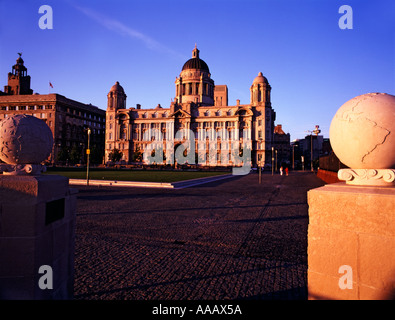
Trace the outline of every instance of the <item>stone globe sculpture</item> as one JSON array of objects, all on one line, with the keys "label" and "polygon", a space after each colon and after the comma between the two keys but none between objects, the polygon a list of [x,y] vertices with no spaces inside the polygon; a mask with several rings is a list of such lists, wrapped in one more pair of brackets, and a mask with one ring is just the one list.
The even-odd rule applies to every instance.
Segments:
[{"label": "stone globe sculpture", "polygon": [[339,169],[338,176],[340,180],[345,180],[347,184],[378,186],[393,186],[395,178],[395,96],[383,93],[370,93],[358,96],[348,101],[341,106],[336,113],[331,123],[329,135],[332,148],[339,160],[349,167],[349,169]]},{"label": "stone globe sculpture", "polygon": [[27,115],[14,115],[0,122],[0,160],[6,163],[1,165],[1,170],[6,174],[39,174],[46,169],[40,164],[47,159],[52,152],[53,144],[53,136],[51,130],[43,120]]}]

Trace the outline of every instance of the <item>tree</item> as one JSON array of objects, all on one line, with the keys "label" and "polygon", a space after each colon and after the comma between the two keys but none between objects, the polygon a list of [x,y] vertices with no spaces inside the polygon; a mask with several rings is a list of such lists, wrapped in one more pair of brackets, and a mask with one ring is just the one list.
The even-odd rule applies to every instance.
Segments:
[{"label": "tree", "polygon": [[132,157],[132,161],[135,162],[141,162],[143,157],[143,153],[141,152],[139,148],[138,147],[134,153],[133,153]]},{"label": "tree", "polygon": [[123,154],[120,150],[115,148],[115,149],[112,150],[109,155],[109,160],[113,162],[117,162],[120,161],[123,155]]},{"label": "tree", "polygon": [[57,155],[57,159],[55,159],[59,162],[66,162],[68,159],[70,151],[69,150],[67,147],[62,147],[59,151]]},{"label": "tree", "polygon": [[81,160],[81,153],[77,146],[75,145],[71,148],[70,152],[69,157],[70,162],[73,164],[79,163]]},{"label": "tree", "polygon": [[102,163],[103,157],[103,151],[95,145],[91,148],[90,161],[93,164],[98,164]]}]

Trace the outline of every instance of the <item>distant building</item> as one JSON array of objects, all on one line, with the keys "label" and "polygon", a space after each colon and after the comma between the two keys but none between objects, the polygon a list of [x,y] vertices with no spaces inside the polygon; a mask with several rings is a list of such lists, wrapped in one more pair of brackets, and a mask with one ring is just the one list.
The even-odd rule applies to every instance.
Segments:
[{"label": "distant building", "polygon": [[283,131],[282,126],[281,124],[275,126],[273,136],[273,146],[276,151],[277,149],[277,162],[279,165],[286,164],[284,165],[289,165],[291,161],[291,152],[290,147],[291,149],[290,140],[290,135],[288,132],[287,134]]},{"label": "distant building", "polygon": [[324,141],[323,136],[319,135],[308,135],[303,139],[299,139],[295,140],[291,143],[291,147],[293,151],[295,166],[300,169],[304,167],[305,169],[310,168],[311,158],[311,151],[313,148],[313,162],[318,162],[319,157],[323,154],[323,146],[327,145],[327,140]]},{"label": "distant building", "polygon": [[[109,156],[114,149],[118,149],[123,153],[122,160],[126,163],[133,162],[139,152],[143,152],[155,139],[154,131],[158,130],[163,138],[164,154],[176,144],[186,140],[195,140],[195,153],[199,151],[215,139],[218,147],[214,162],[209,163],[207,155],[207,164],[218,166],[229,166],[233,165],[231,142],[236,141],[251,140],[251,161],[253,165],[260,161],[262,165],[271,162],[271,149],[273,142],[273,136],[275,113],[271,105],[271,87],[268,81],[260,72],[253,82],[250,88],[250,103],[241,105],[239,99],[234,106],[228,106],[228,89],[226,85],[216,85],[211,77],[208,65],[199,57],[199,50],[195,47],[192,52],[192,58],[185,62],[180,73],[175,82],[175,99],[167,109],[159,105],[153,108],[143,109],[139,106],[127,108],[125,91],[118,82],[112,86],[107,96],[105,160],[109,161]],[[178,139],[176,133],[183,129],[189,129],[184,136]],[[222,144],[223,139],[228,142]]]},{"label": "distant building", "polygon": [[86,104],[70,99],[58,94],[33,94],[33,90],[30,87],[30,76],[27,75],[27,70],[20,55],[8,76],[8,83],[4,88],[4,92],[0,92],[0,121],[14,114],[25,114],[34,116],[45,121],[52,131],[54,139],[54,147],[48,161],[52,163],[60,162],[65,163],[77,163],[84,162],[85,150],[87,147],[87,128],[91,128],[90,145],[93,153],[102,163],[104,147],[105,127],[105,111],[89,104]]}]

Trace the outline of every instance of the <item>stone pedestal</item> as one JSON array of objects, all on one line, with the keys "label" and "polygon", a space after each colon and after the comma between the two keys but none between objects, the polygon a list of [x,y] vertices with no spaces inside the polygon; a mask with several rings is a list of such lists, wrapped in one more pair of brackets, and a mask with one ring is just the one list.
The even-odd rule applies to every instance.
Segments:
[{"label": "stone pedestal", "polygon": [[[310,299],[394,299],[395,287],[395,188],[384,187],[351,186],[344,183],[336,183],[308,191],[309,216],[308,239],[308,295]],[[348,287],[342,286],[346,275],[349,279]]]},{"label": "stone pedestal", "polygon": [[[64,177],[51,175],[27,176],[0,175],[0,299],[71,299],[73,295],[75,217],[76,209],[76,190],[69,188],[68,179]],[[40,270],[41,266],[49,266],[52,271],[52,277],[48,269]],[[51,285],[52,289],[38,284],[45,278],[44,284]]]}]

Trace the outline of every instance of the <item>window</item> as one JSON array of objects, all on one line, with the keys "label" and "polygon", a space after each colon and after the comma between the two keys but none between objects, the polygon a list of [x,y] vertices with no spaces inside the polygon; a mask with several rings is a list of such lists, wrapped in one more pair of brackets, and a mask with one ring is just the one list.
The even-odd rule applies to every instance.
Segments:
[{"label": "window", "polygon": [[261,126],[262,124],[262,120],[258,120],[258,126]]},{"label": "window", "polygon": [[28,109],[31,110],[35,110],[35,106],[29,106]]}]

